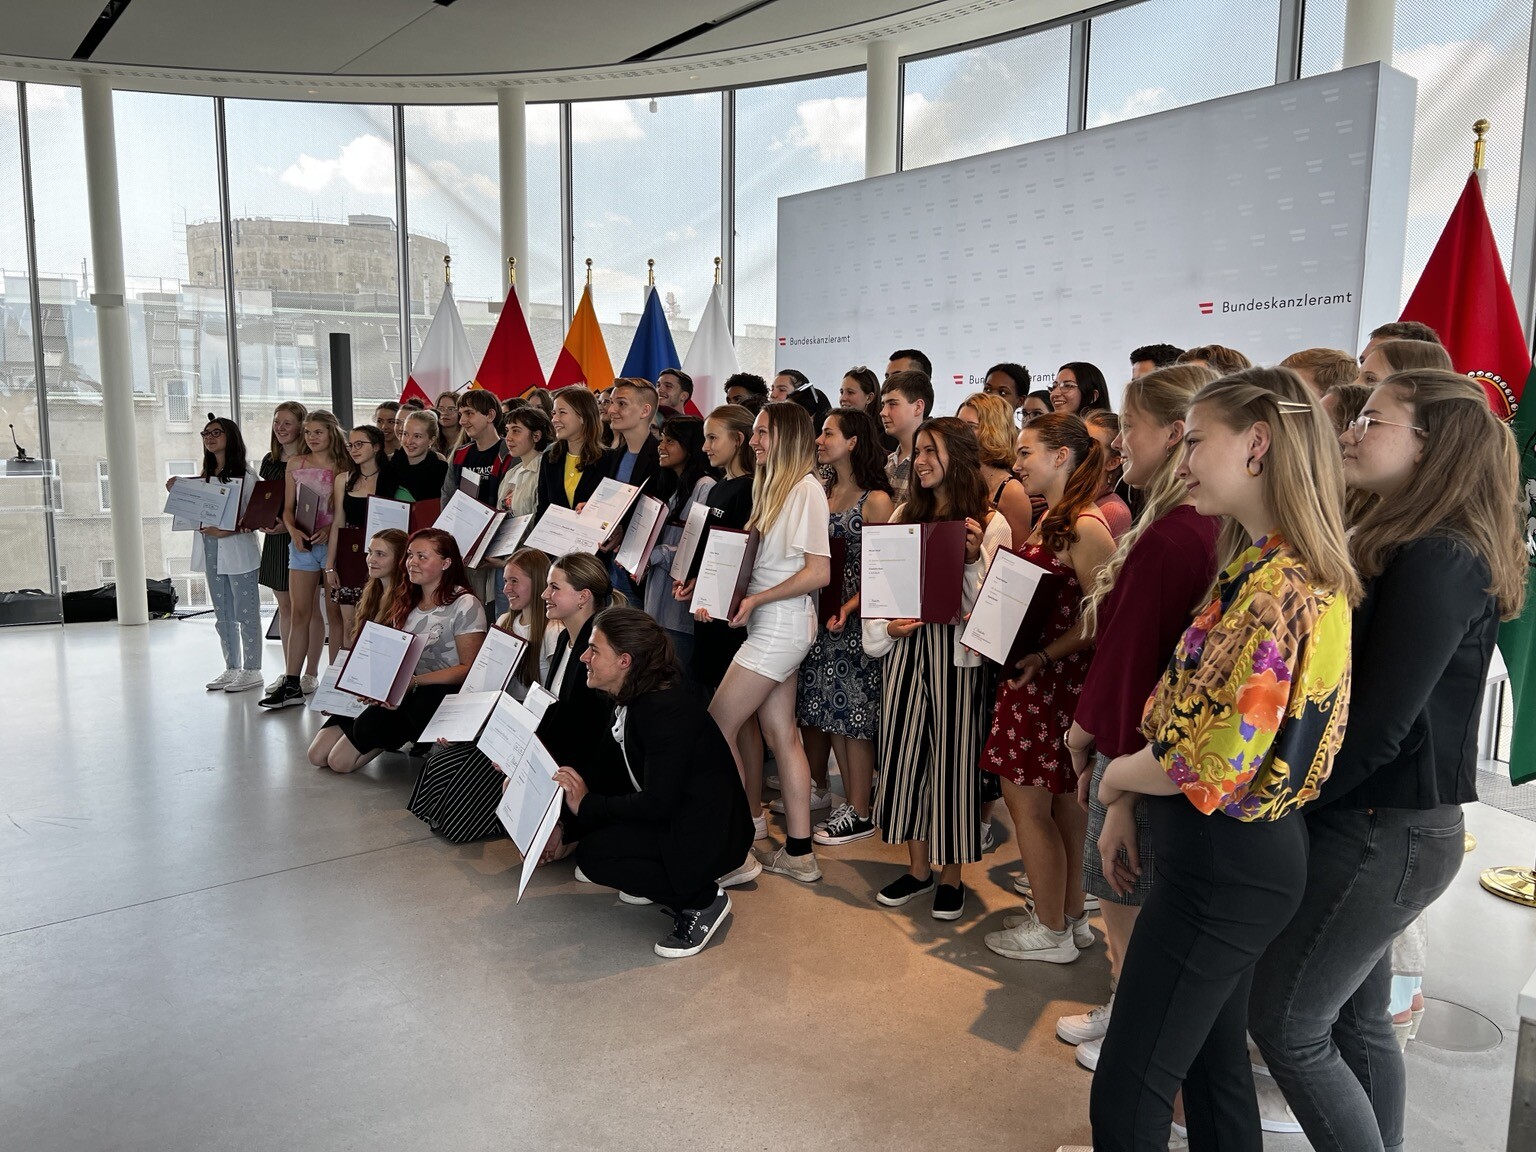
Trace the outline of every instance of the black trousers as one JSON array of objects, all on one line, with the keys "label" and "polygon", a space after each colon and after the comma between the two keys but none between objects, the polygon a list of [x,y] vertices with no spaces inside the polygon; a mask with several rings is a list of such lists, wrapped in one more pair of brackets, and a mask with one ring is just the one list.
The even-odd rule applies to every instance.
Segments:
[{"label": "black trousers", "polygon": [[444,698],[458,690],[456,686],[422,685],[408,692],[398,708],[392,710],[372,704],[355,718],[331,717],[325,726],[339,727],[359,753],[378,749],[391,752],[418,739]]},{"label": "black trousers", "polygon": [[1308,844],[1305,822],[1298,813],[1276,821],[1244,823],[1220,814],[1202,816],[1182,795],[1148,800],[1156,858],[1155,879],[1128,946],[1109,1027],[1092,1085],[1090,1109],[1095,1152],[1165,1152],[1172,1118],[1174,1097],[1182,1084],[1191,1152],[1262,1152],[1263,1141],[1246,1042],[1249,997],[1257,961],[1298,909],[1306,880]]},{"label": "black trousers", "polygon": [[679,892],[663,862],[663,850],[673,842],[674,834],[668,826],[657,824],[615,824],[588,832],[581,837],[576,852],[577,861],[584,874],[594,883],[646,898],[663,907],[674,910],[706,908],[715,900],[719,887],[712,881],[692,892]]}]

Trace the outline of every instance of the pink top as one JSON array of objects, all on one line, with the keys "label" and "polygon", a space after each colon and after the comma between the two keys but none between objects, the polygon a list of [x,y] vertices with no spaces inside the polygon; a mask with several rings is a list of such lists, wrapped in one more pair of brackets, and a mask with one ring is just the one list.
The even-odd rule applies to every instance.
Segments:
[{"label": "pink top", "polygon": [[1096,503],[1114,540],[1118,541],[1133,525],[1133,516],[1128,505],[1117,493],[1112,491],[1098,498]]}]

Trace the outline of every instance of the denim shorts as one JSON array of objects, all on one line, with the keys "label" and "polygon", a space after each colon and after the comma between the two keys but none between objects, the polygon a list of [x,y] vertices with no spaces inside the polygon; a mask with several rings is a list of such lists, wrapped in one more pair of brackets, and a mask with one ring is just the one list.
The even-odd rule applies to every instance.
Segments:
[{"label": "denim shorts", "polygon": [[288,548],[289,567],[291,571],[320,572],[325,566],[328,549],[328,543],[319,543],[312,545],[308,551],[300,551],[290,540]]}]

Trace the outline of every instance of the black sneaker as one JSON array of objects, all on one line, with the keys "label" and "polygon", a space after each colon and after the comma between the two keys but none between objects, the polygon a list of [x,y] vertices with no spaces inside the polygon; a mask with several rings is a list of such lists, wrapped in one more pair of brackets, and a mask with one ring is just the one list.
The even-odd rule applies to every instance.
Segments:
[{"label": "black sneaker", "polygon": [[965,888],[963,884],[953,886],[940,883],[935,890],[933,902],[932,915],[934,919],[950,921],[956,920],[962,915],[965,901]]},{"label": "black sneaker", "polygon": [[877,830],[871,820],[859,817],[851,805],[843,804],[834,811],[825,823],[814,830],[813,838],[816,843],[824,845],[841,845],[874,836]]},{"label": "black sneaker", "polygon": [[894,907],[903,905],[918,895],[933,888],[935,882],[931,873],[929,877],[920,880],[908,872],[881,890],[876,897],[877,901],[885,906]]},{"label": "black sneaker", "polygon": [[258,703],[260,707],[274,710],[296,705],[302,706],[305,702],[305,697],[297,678],[285,678],[282,685],[262,698]]},{"label": "black sneaker", "polygon": [[731,898],[721,889],[717,889],[717,896],[706,909],[683,910],[674,913],[674,926],[671,932],[654,946],[656,954],[665,958],[681,958],[690,957],[702,951],[731,910]]}]

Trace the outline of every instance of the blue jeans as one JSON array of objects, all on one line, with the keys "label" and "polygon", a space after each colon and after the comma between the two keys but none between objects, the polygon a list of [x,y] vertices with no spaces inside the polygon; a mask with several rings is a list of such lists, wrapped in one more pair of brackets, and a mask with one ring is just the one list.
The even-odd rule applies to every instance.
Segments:
[{"label": "blue jeans", "polygon": [[1250,1000],[1249,1029],[1316,1152],[1395,1152],[1402,1147],[1406,1088],[1404,1062],[1394,1036],[1389,1009],[1392,941],[1453,881],[1464,856],[1462,811],[1456,804],[1429,810],[1324,808],[1306,816],[1310,842],[1307,883],[1300,909],[1265,953],[1256,972]]},{"label": "blue jeans", "polygon": [[226,668],[232,670],[259,671],[262,667],[264,627],[260,618],[258,570],[231,575],[219,574],[219,539],[205,536],[204,543],[206,581],[215,612],[215,620]]}]

